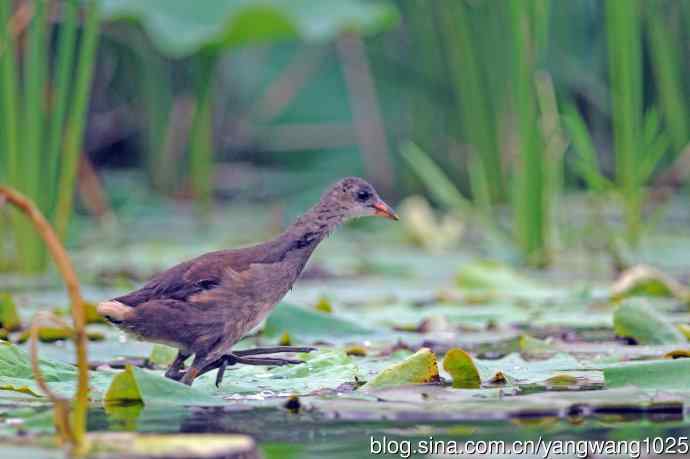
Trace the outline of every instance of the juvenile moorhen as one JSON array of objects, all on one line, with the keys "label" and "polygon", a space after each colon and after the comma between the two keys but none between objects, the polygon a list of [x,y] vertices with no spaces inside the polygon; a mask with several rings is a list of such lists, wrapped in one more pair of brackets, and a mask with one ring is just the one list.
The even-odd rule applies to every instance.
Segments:
[{"label": "juvenile moorhen", "polygon": [[[265,318],[275,305],[291,289],[317,245],[340,224],[349,219],[366,216],[381,216],[397,220],[397,215],[378,195],[372,186],[361,178],[349,177],[337,182],[324,193],[319,202],[298,219],[275,239],[249,247],[211,252],[177,265],[159,274],[138,290],[99,304],[97,312],[121,329],[141,339],[171,345],[179,350],[177,357],[166,372],[166,376],[190,385],[199,375],[218,368],[216,384],[220,384],[226,366],[238,363],[254,365],[279,365],[302,362],[298,360],[249,357],[247,356],[283,352],[307,352],[314,349],[291,347],[261,348],[230,352],[231,347]],[[184,362],[194,354],[193,364],[185,371]]]}]

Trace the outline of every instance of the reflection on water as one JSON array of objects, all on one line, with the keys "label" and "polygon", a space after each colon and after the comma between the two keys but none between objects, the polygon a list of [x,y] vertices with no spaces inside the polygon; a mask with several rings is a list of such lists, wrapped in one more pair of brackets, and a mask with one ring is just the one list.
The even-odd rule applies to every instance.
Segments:
[{"label": "reflection on water", "polygon": [[244,406],[216,408],[177,408],[134,405],[91,410],[89,421],[89,430],[136,430],[141,432],[240,433],[251,435],[261,446],[267,458],[312,458],[333,457],[337,458],[368,457],[370,438],[417,440],[425,439],[462,441],[467,440],[536,440],[540,435],[545,441],[554,439],[577,440],[624,440],[687,435],[690,422],[685,418],[683,406],[678,404],[662,405],[649,408],[611,407],[591,409],[575,405],[562,416],[546,412],[526,411],[502,421],[440,422],[396,421],[345,421],[312,412],[293,414],[279,407],[273,406],[254,408]]}]

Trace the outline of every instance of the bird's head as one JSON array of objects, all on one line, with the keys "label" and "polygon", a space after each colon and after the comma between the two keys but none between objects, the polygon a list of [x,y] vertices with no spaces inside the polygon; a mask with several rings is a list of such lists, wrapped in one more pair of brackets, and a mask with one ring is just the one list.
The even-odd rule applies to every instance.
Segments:
[{"label": "bird's head", "polygon": [[329,206],[336,209],[349,219],[367,216],[380,216],[394,220],[398,220],[399,218],[392,208],[381,199],[376,191],[371,184],[360,178],[356,177],[347,177],[337,182],[326,194],[325,198],[328,202]]}]

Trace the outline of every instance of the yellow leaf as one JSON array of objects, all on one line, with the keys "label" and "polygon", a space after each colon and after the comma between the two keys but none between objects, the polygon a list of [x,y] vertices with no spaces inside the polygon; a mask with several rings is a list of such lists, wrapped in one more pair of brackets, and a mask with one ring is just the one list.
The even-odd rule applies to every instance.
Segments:
[{"label": "yellow leaf", "polygon": [[434,353],[428,348],[421,348],[421,349],[401,362],[393,365],[383,370],[368,382],[362,389],[375,389],[408,384],[423,384],[438,381],[439,375],[436,357]]}]

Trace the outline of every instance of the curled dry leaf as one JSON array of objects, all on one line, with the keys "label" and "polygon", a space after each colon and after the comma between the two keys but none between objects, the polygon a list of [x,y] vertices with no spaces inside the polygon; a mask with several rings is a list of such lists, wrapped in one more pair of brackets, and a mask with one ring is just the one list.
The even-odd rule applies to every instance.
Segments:
[{"label": "curled dry leaf", "polygon": [[614,283],[611,288],[611,296],[612,300],[617,301],[634,296],[660,296],[673,297],[685,302],[690,302],[690,289],[669,275],[657,269],[647,265],[636,265],[622,273]]}]

